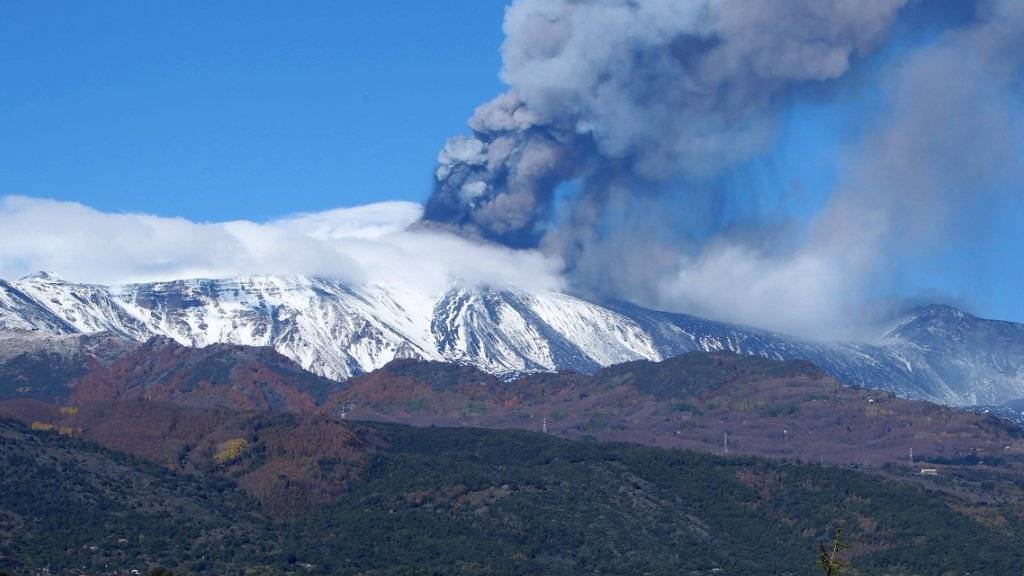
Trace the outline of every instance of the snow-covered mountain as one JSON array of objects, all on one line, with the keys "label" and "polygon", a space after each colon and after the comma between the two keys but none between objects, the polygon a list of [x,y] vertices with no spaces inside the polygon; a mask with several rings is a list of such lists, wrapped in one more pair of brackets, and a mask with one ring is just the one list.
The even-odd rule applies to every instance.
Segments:
[{"label": "snow-covered mountain", "polygon": [[338,380],[376,369],[396,358],[418,358],[470,364],[497,375],[564,369],[591,371],[601,366],[636,359],[659,360],[688,351],[726,350],[778,359],[809,359],[844,382],[891,390],[906,397],[927,399],[953,405],[995,404],[1024,396],[1024,325],[979,319],[950,307],[934,306],[914,311],[880,342],[861,344],[812,342],[757,329],[721,323],[687,315],[658,312],[622,303],[595,303],[554,291],[452,287],[442,293],[429,293],[409,285],[352,285],[324,278],[265,276],[191,280],[110,286],[75,284],[43,272],[13,282],[0,281],[0,330],[28,330],[56,334],[110,332],[138,342],[160,334],[194,347],[218,342],[273,347],[312,372]]}]

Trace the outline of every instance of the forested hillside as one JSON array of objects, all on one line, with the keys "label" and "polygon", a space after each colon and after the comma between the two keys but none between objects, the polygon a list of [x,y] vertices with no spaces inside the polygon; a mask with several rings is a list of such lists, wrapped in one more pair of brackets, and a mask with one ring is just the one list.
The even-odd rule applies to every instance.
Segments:
[{"label": "forested hillside", "polygon": [[566,441],[530,432],[408,427],[382,424],[347,424],[354,437],[372,438],[353,459],[336,456],[317,459],[317,468],[345,479],[345,489],[315,513],[289,515],[251,500],[232,487],[231,471],[261,465],[266,453],[240,450],[223,469],[185,476],[48,431],[33,431],[7,420],[0,424],[0,515],[4,524],[0,566],[21,575],[47,566],[56,574],[105,574],[117,569],[143,569],[158,562],[181,573],[366,574],[813,574],[816,545],[841,525],[855,546],[849,552],[859,574],[1013,574],[1024,562],[1024,551],[1017,545],[1023,528],[1018,517],[991,506],[972,506],[934,492],[845,469],[745,458],[727,458],[654,448]]}]

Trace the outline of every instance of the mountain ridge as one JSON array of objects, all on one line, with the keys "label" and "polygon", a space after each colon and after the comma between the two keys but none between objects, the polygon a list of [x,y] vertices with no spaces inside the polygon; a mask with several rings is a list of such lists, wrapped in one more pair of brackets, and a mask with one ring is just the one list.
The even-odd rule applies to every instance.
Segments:
[{"label": "mountain ridge", "polygon": [[72,283],[48,272],[0,283],[0,330],[28,330],[56,334],[110,332],[140,343],[160,335],[193,347],[221,343],[272,347],[315,374],[340,381],[378,368],[399,357],[468,364],[502,377],[565,369],[588,373],[608,365],[633,360],[662,360],[685,352],[725,350],[783,360],[804,358],[845,383],[889,390],[909,398],[926,399],[951,405],[996,404],[1024,396],[1024,325],[976,318],[953,308],[926,307],[909,315],[875,343],[817,342],[683,314],[654,311],[624,302],[593,302],[555,291],[452,286],[440,293],[429,293],[409,284],[352,284],[325,278],[294,276],[245,276],[223,279],[200,279],[107,286]]},{"label": "mountain ridge", "polygon": [[[1024,431],[983,411],[968,412],[924,401],[905,400],[887,392],[843,385],[809,362],[775,360],[726,352],[690,352],[662,361],[635,360],[601,369],[592,374],[541,372],[505,381],[469,365],[399,358],[377,370],[339,383],[307,372],[271,348],[220,344],[194,349],[163,337],[155,337],[112,363],[90,362],[85,374],[44,389],[50,394],[23,394],[7,389],[0,396],[0,413],[111,443],[117,450],[132,446],[152,428],[183,408],[210,413],[227,410],[328,417],[338,421],[379,421],[422,426],[448,426],[541,431],[571,439],[624,442],[720,453],[726,435],[733,454],[868,466],[906,465],[908,449],[914,449],[920,461],[982,456],[1000,464],[985,469],[996,477],[1019,472],[1024,446]],[[30,386],[41,376],[30,369],[21,374],[0,364],[0,374],[13,374]],[[147,451],[169,435],[160,432],[154,440],[141,443]],[[172,463],[181,455],[176,448],[169,453]],[[206,425],[187,425],[189,431]]]}]

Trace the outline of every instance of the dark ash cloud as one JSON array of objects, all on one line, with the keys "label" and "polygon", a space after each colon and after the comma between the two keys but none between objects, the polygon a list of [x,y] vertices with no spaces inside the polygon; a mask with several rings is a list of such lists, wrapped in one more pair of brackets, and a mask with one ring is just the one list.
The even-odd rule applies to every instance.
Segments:
[{"label": "dark ash cloud", "polygon": [[[977,233],[986,210],[1013,192],[1012,179],[1024,175],[1021,85],[1024,71],[1024,2],[1013,0],[961,0],[953,11],[922,0],[515,0],[506,12],[502,75],[510,91],[477,108],[469,124],[473,134],[449,139],[439,156],[434,192],[425,206],[424,223],[519,248],[537,248],[564,261],[569,278],[580,292],[814,336],[847,337],[861,329],[878,287],[903,260]],[[824,210],[796,233],[769,220],[698,236],[686,232],[707,227],[713,196],[734,203],[745,200],[734,190],[714,184],[717,175],[768,150],[774,141],[780,117],[794,92],[834,86],[871,52],[901,41],[890,37],[900,16],[915,11],[949,23],[931,42],[904,42],[872,77],[884,95],[884,110],[865,128],[861,143],[842,154],[839,182]],[[556,190],[568,181],[575,189],[556,214]]]},{"label": "dark ash cloud", "polygon": [[[468,234],[520,247],[537,246],[548,222],[555,188],[567,180],[603,173],[616,173],[619,180],[661,181],[675,176],[702,177],[766,147],[772,133],[774,102],[792,85],[836,79],[846,73],[853,59],[876,46],[905,0],[728,0],[693,2],[666,0],[629,1],[517,0],[506,12],[502,75],[511,90],[478,108],[469,123],[474,135],[450,139],[439,156],[434,193],[426,204],[425,220],[448,225]],[[603,179],[590,177],[583,195],[603,195]]]}]

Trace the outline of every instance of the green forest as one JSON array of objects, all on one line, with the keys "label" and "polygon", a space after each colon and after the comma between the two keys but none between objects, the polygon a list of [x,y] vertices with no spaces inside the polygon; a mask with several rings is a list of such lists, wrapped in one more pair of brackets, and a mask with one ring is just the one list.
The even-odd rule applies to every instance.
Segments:
[{"label": "green forest", "polygon": [[[386,447],[372,455],[337,503],[298,517],[273,517],[225,480],[182,475],[76,440],[5,421],[0,426],[0,567],[17,576],[47,568],[54,574],[100,574],[162,566],[179,574],[444,574],[547,575],[818,574],[817,547],[842,526],[849,542],[850,575],[1021,574],[1024,552],[1011,536],[1023,526],[992,526],[958,511],[948,498],[916,487],[841,468],[618,445],[565,441],[536,433],[363,424],[363,430],[385,439]],[[325,458],[318,465],[328,468],[337,464]]]}]

